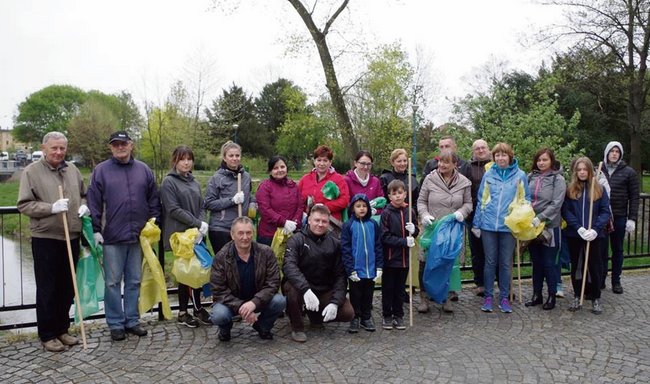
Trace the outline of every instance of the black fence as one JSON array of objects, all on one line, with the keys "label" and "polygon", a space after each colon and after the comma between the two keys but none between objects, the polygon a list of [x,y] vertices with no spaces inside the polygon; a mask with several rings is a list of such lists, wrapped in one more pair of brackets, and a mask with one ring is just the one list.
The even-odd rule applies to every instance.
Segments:
[{"label": "black fence", "polygon": [[[0,281],[1,285],[0,300],[0,330],[6,330],[36,326],[35,317],[35,289],[33,265],[29,240],[23,235],[28,225],[28,218],[20,214],[16,207],[0,207],[0,264]],[[625,257],[624,269],[645,269],[650,268],[650,195],[642,193],[640,202],[639,217],[635,233],[626,236],[625,245],[626,252]],[[522,278],[530,278],[530,261],[525,253],[522,262],[523,271]],[[468,248],[465,259],[467,264],[461,267],[461,272],[471,272],[471,260]],[[164,253],[160,248],[157,254],[164,269]],[[178,291],[176,287],[170,287],[167,291],[170,296]],[[104,318],[104,313],[99,313],[88,318],[97,319]],[[471,283],[471,278],[464,278],[462,283]],[[472,273],[464,273],[466,277]],[[27,314],[30,320],[25,320]]]}]

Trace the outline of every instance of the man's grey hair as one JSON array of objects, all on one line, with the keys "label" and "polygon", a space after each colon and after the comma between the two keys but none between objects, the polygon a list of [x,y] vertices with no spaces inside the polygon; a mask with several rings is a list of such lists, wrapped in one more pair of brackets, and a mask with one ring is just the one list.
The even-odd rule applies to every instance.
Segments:
[{"label": "man's grey hair", "polygon": [[63,139],[67,144],[67,140],[68,141],[66,137],[63,133],[55,131],[51,131],[44,135],[43,139],[42,140],[42,144],[46,144],[49,140],[58,140]]},{"label": "man's grey hair", "polygon": [[234,234],[234,227],[238,224],[249,224],[254,227],[254,223],[253,222],[249,217],[245,216],[241,216],[234,219],[231,226],[231,234]]}]

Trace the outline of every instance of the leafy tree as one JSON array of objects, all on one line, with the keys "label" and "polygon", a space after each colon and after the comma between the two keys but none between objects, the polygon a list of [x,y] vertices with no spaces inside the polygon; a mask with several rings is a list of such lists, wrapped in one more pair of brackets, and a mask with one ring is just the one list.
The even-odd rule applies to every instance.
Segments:
[{"label": "leafy tree", "polygon": [[623,0],[619,1],[603,0],[553,0],[546,3],[563,6],[568,10],[566,24],[551,34],[551,38],[569,37],[578,40],[577,46],[582,49],[601,52],[612,55],[625,79],[626,111],[630,142],[630,164],[641,176],[641,140],[638,139],[646,128],[642,125],[643,114],[647,107],[647,96],[650,89],[650,79],[647,70],[650,48],[650,0]]},{"label": "leafy tree", "polygon": [[279,127],[283,125],[289,112],[287,104],[287,99],[290,95],[290,89],[294,86],[292,82],[286,79],[281,78],[274,82],[265,85],[262,90],[259,97],[255,99],[255,105],[258,118],[260,123],[266,131],[271,133],[272,144],[274,144],[277,131]]},{"label": "leafy tree", "polygon": [[377,51],[369,56],[369,61],[365,75],[351,91],[348,100],[352,117],[356,128],[355,133],[359,141],[360,147],[370,151],[375,158],[376,169],[388,166],[390,153],[394,148],[403,147],[409,149],[412,135],[411,112],[408,91],[412,85],[414,72],[407,59],[407,55],[397,43],[380,47]]},{"label": "leafy tree", "polygon": [[577,153],[574,132],[580,118],[579,112],[575,112],[570,119],[565,119],[558,111],[558,102],[552,97],[554,86],[550,81],[537,82],[530,76],[516,73],[506,75],[504,79],[494,81],[488,92],[468,96],[455,106],[459,121],[474,128],[476,136],[485,139],[491,145],[501,142],[507,142],[513,147],[521,169],[530,170],[533,155],[540,147],[548,147],[554,150],[557,157],[565,167]]},{"label": "leafy tree", "polygon": [[111,156],[107,143],[107,139],[111,133],[120,129],[119,122],[111,110],[98,100],[91,99],[82,105],[78,114],[72,118],[67,129],[69,144],[68,152],[80,155],[91,167]]},{"label": "leafy tree", "polygon": [[78,111],[82,104],[86,101],[87,97],[86,93],[79,88],[68,85],[52,85],[35,92],[28,96],[26,100],[20,103],[18,107],[18,114],[12,134],[16,140],[28,143],[40,143],[41,139],[47,132],[54,131],[58,131],[66,134],[69,121]]},{"label": "leafy tree", "polygon": [[[242,146],[242,151],[249,155],[267,157],[273,153],[270,133],[264,129],[257,119],[255,107],[251,96],[246,95],[242,88],[234,84],[227,90],[223,90],[222,95],[213,101],[211,109],[207,108],[205,112],[208,119],[210,135],[214,142],[222,143],[228,140],[233,140]],[[221,143],[213,147],[213,153],[218,154]]]}]

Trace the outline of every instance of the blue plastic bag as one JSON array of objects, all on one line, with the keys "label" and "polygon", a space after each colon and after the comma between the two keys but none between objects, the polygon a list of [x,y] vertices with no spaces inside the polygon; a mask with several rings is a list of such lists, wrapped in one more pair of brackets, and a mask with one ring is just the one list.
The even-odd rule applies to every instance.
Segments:
[{"label": "blue plastic bag", "polygon": [[431,235],[431,240],[423,276],[423,281],[424,287],[428,295],[437,303],[443,303],[447,298],[449,288],[450,278],[455,261],[462,249],[463,243],[464,228],[465,224],[456,220],[453,214],[445,216],[435,223],[434,229]]},{"label": "blue plastic bag", "polygon": [[206,245],[205,240],[200,243],[194,245],[194,253],[200,263],[202,268],[206,269],[211,267],[212,263],[212,256]]}]

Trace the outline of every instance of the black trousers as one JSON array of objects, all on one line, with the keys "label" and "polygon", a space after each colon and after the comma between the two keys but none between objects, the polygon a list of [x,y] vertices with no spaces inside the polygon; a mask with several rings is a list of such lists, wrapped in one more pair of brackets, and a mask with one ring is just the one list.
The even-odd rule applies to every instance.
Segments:
[{"label": "black trousers", "polygon": [[[585,294],[590,294],[592,299],[600,299],[601,295],[602,267],[601,251],[600,248],[602,242],[598,238],[591,242],[590,247],[589,258],[587,268],[587,281],[585,285]],[[573,287],[575,297],[580,297],[582,285],[582,280],[585,257],[586,244],[588,243],[580,238],[567,237],[567,241],[571,259],[571,280]]]},{"label": "black trousers", "polygon": [[[32,252],[34,260],[34,268],[36,287],[36,311],[38,336],[42,342],[51,340],[62,334],[67,333],[70,323],[69,313],[74,297],[74,292],[68,257],[66,241],[62,240],[32,237]],[[75,267],[78,259],[80,246],[79,238],[71,239],[71,246]]]},{"label": "black trousers", "polygon": [[372,305],[375,283],[373,279],[362,279],[358,282],[349,281],[349,287],[350,301],[355,313],[355,317],[359,318],[363,320],[367,320],[371,318]]},{"label": "black trousers", "polygon": [[409,268],[402,268],[386,267],[383,269],[382,282],[382,314],[384,318],[390,319],[393,317],[404,317],[404,310],[403,308],[404,302],[403,298],[405,293],[406,285],[406,280],[408,276]]},{"label": "black trousers", "polygon": [[193,310],[195,311],[199,310],[202,306],[200,297],[202,289],[200,288],[193,288],[179,282],[178,286],[179,308],[179,312],[187,312],[188,304],[190,297],[192,297],[193,305]]},{"label": "black trousers", "polygon": [[228,243],[232,239],[231,237],[230,232],[215,231],[209,231],[208,236],[215,256],[218,253],[224,245]]}]

